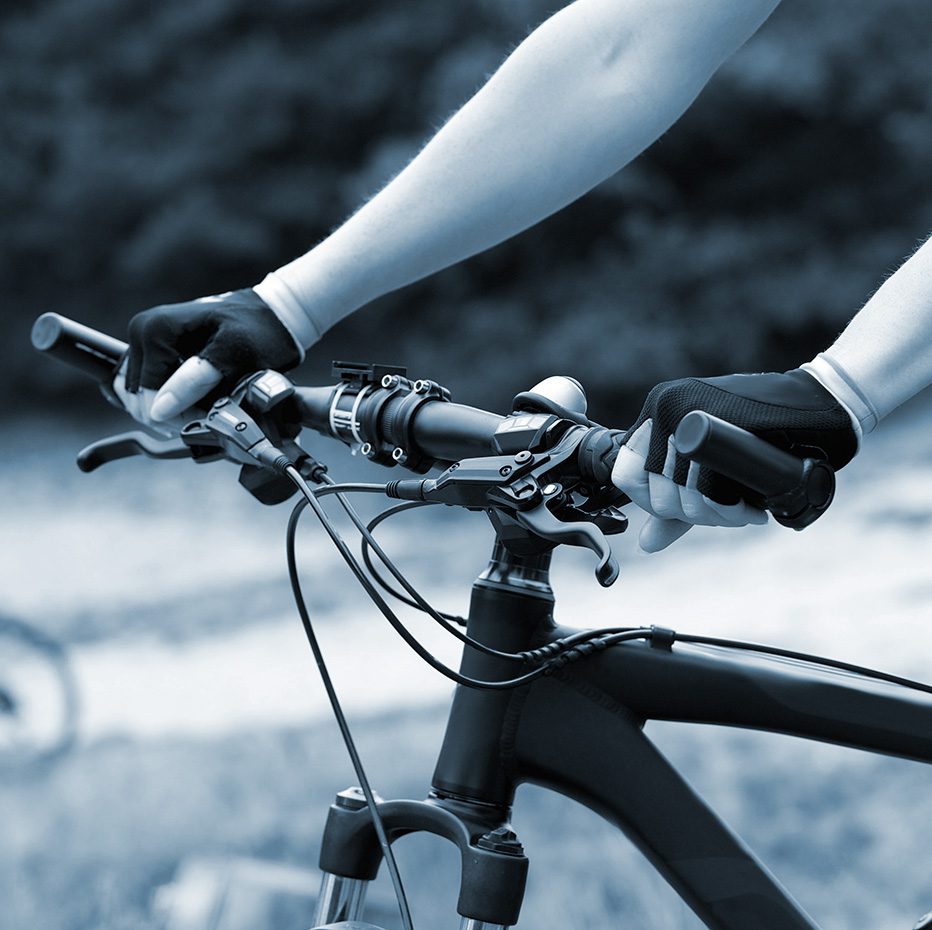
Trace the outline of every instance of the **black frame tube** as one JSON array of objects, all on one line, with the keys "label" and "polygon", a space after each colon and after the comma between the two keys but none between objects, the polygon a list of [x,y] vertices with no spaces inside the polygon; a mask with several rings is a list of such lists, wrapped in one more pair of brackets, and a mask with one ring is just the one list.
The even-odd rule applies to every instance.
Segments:
[{"label": "black frame tube", "polygon": [[[510,808],[518,784],[536,783],[590,807],[623,830],[710,930],[819,930],[815,924],[757,858],[690,787],[641,730],[647,719],[726,725],[781,733],[932,763],[932,695],[809,664],[719,648],[677,644],[670,649],[632,641],[603,651],[510,693],[481,692],[458,686],[432,783],[439,794]],[[536,593],[478,581],[473,590],[468,633],[497,648],[514,650],[538,646],[574,631],[553,623],[553,600]],[[473,676],[492,678],[515,674],[512,666],[465,648],[462,669]]]}]

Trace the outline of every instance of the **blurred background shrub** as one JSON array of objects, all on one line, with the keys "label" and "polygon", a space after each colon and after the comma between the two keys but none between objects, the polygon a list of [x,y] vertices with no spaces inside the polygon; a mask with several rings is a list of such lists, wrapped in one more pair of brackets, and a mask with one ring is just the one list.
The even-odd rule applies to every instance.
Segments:
[{"label": "blurred background shrub", "polygon": [[[889,271],[932,228],[932,203],[927,195],[932,62],[924,1],[794,0],[723,68],[681,123],[625,171],[547,222],[474,260],[386,298],[341,325],[310,355],[307,378],[326,378],[329,358],[377,355],[451,384],[461,400],[502,404],[540,376],[563,370],[585,380],[598,414],[616,421],[635,412],[639,392],[661,378],[795,365],[822,348]],[[0,270],[7,327],[1,376],[7,397],[72,396],[69,372],[36,363],[26,346],[31,320],[52,308],[122,336],[130,314],[148,306],[248,285],[311,245],[383,184],[551,8],[553,0],[396,0],[375,4],[344,0],[162,0],[21,0],[4,5],[0,17]]]}]

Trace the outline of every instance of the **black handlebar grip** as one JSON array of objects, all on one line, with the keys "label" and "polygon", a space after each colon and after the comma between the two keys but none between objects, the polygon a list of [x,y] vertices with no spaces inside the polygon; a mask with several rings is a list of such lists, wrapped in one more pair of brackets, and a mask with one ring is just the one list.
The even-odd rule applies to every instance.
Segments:
[{"label": "black handlebar grip", "polygon": [[109,383],[128,348],[127,344],[117,339],[55,313],[48,312],[38,317],[33,326],[31,336],[33,347],[79,370],[102,383]]},{"label": "black handlebar grip", "polygon": [[798,485],[802,478],[803,460],[781,450],[741,428],[701,411],[694,411],[684,416],[677,428],[674,439],[676,450],[682,455],[766,497],[775,492],[782,492]]},{"label": "black handlebar grip", "polygon": [[827,509],[834,496],[835,482],[834,470],[826,461],[813,458],[799,458],[732,424],[701,411],[692,411],[681,420],[674,437],[677,452],[761,495],[767,508],[780,523],[799,530],[810,524]]}]

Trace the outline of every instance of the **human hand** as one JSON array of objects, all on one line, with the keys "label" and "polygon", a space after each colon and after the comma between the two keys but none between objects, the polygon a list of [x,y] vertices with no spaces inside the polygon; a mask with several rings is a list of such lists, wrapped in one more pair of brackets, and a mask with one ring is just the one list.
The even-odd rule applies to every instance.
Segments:
[{"label": "human hand", "polygon": [[645,552],[656,552],[669,545],[695,525],[734,527],[767,522],[767,513],[762,508],[763,501],[730,480],[683,458],[676,451],[672,438],[680,421],[689,411],[702,410],[745,429],[787,451],[805,455],[818,454],[838,470],[857,453],[858,441],[849,413],[830,392],[806,372],[798,369],[786,373],[744,374],[705,379],[689,378],[657,384],[650,392],[635,423],[624,439],[611,474],[613,482],[650,515],[639,534],[639,545]]},{"label": "human hand", "polygon": [[185,302],[158,306],[135,315],[129,323],[130,350],[114,381],[114,390],[128,412],[141,422],[162,432],[179,427],[188,417],[182,416],[215,387],[226,383],[231,386],[240,376],[265,368],[287,370],[298,364],[303,356],[294,338],[264,301],[250,288]]}]

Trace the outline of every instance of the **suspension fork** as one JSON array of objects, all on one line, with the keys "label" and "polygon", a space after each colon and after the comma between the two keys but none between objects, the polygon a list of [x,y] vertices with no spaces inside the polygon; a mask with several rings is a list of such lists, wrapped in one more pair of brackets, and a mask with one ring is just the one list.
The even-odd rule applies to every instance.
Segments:
[{"label": "suspension fork", "polygon": [[[432,796],[425,801],[402,800],[377,802],[380,815],[390,842],[413,832],[427,832],[444,838],[456,845],[461,853],[461,884],[457,909],[467,930],[503,930],[517,922],[524,893],[528,863],[516,836],[499,808]],[[340,793],[329,810],[320,856],[323,879],[314,926],[321,927],[343,920],[360,920],[364,917],[366,887],[376,877],[382,856],[371,815],[360,789],[352,788]]]},{"label": "suspension fork", "polygon": [[[379,801],[379,812],[391,841],[412,832],[429,832],[447,839],[460,849],[462,868],[458,911],[462,919],[461,930],[505,930],[517,922],[524,895],[528,861],[509,821],[515,786],[508,760],[508,730],[520,707],[524,689],[500,692],[457,687],[434,776],[432,792],[426,801]],[[553,628],[553,594],[549,585],[549,552],[515,557],[497,541],[490,564],[473,586],[468,628],[469,635],[501,651],[521,651],[539,644]],[[364,918],[366,886],[376,875],[382,856],[367,807],[358,788],[340,792],[328,815],[320,857],[323,878],[315,926]],[[462,673],[486,680],[505,679],[516,675],[516,663],[486,655],[466,646],[461,667]]]}]

